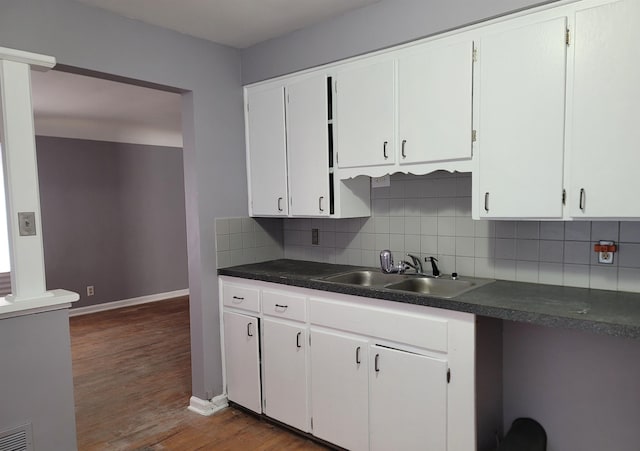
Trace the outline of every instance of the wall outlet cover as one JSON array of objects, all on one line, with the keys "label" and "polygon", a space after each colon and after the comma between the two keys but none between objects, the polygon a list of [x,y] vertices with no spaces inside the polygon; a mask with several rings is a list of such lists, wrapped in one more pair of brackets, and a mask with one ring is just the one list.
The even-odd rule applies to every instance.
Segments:
[{"label": "wall outlet cover", "polygon": [[384,175],[386,176],[376,177],[372,177],[371,180],[371,188],[375,188],[388,187],[390,186],[390,175]]}]

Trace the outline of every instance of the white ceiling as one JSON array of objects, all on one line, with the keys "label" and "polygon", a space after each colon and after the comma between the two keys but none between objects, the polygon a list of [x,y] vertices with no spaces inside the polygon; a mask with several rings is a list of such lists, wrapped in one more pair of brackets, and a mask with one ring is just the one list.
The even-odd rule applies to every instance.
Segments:
[{"label": "white ceiling", "polygon": [[[32,72],[35,130],[38,135],[182,147],[181,118],[181,95],[79,75],[56,71]],[[77,0],[83,3],[108,10],[121,15],[229,46],[245,48],[259,42],[273,38],[381,0],[110,0]]]},{"label": "white ceiling", "polygon": [[178,0],[77,0],[83,3],[114,12],[114,13],[204,39],[238,48],[245,48],[257,43],[273,38],[364,6],[375,3],[381,0]]},{"label": "white ceiling", "polygon": [[133,85],[53,70],[46,72],[31,71],[35,130],[38,135],[145,144],[149,144],[182,147],[181,116],[181,95]]}]

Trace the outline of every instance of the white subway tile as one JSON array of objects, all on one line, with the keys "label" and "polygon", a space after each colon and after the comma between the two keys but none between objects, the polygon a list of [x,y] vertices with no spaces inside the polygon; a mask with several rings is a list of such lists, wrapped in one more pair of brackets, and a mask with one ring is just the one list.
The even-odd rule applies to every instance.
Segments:
[{"label": "white subway tile", "polygon": [[376,233],[375,236],[375,250],[379,251],[383,250],[391,248],[390,247],[390,235],[387,233]]},{"label": "white subway tile", "polygon": [[474,255],[477,257],[489,258],[493,258],[495,254],[495,239],[491,238],[484,238],[476,237],[474,242],[475,246]]},{"label": "white subway tile", "polygon": [[423,199],[421,206],[421,216],[437,216],[440,202],[439,198],[427,198]]},{"label": "white subway tile", "polygon": [[537,221],[518,221],[516,228],[516,235],[518,239],[536,239],[536,240],[540,238],[540,223]]},{"label": "white subway tile", "polygon": [[404,235],[405,240],[404,244],[405,252],[409,252],[415,254],[421,253],[421,235]]},{"label": "white subway tile", "polygon": [[540,248],[539,253],[539,260],[542,262],[547,262],[562,263],[564,259],[564,243],[552,240],[540,240],[539,245]]},{"label": "white subway tile", "polygon": [[590,262],[591,243],[583,241],[565,241],[564,246],[564,262],[571,264],[589,264]]},{"label": "white subway tile", "polygon": [[216,234],[228,234],[230,233],[229,228],[229,219],[227,218],[216,218],[215,221],[215,228]]},{"label": "white subway tile", "polygon": [[539,266],[538,262],[526,261],[516,261],[516,280],[522,282],[537,283],[539,279]]},{"label": "white subway tile", "polygon": [[503,280],[516,280],[516,261],[511,259],[495,259],[494,262],[495,278]]},{"label": "white subway tile", "polygon": [[455,212],[456,216],[467,217],[471,218],[471,214],[472,204],[471,197],[458,197],[455,201],[455,207],[456,205]]},{"label": "white subway tile", "polygon": [[444,255],[455,256],[455,237],[444,236],[440,235],[438,238],[438,255]]},{"label": "white subway tile", "polygon": [[622,291],[633,292],[640,292],[640,269],[636,268],[632,268],[620,267],[618,270],[618,290]]},{"label": "white subway tile", "polygon": [[404,217],[405,229],[405,233],[408,234],[420,234],[421,226],[421,217],[406,217],[405,219]]},{"label": "white subway tile", "polygon": [[372,201],[372,212],[374,216],[389,216],[390,212],[390,203],[389,199],[376,199]]},{"label": "white subway tile", "polygon": [[434,256],[438,254],[438,236],[432,236],[422,235],[420,239],[420,253],[427,256]]},{"label": "white subway tile", "polygon": [[616,255],[618,258],[618,265],[621,267],[634,268],[640,268],[640,244],[630,243],[624,243],[619,245],[618,253]]},{"label": "white subway tile", "polygon": [[455,225],[455,217],[438,217],[438,234],[441,236],[456,236]]},{"label": "white subway tile", "polygon": [[478,237],[491,238],[495,237],[495,227],[496,221],[484,220],[474,220],[475,232],[475,236]]},{"label": "white subway tile", "polygon": [[420,230],[420,234],[425,235],[438,235],[438,217],[422,217],[421,220]]},{"label": "white subway tile", "polygon": [[404,208],[405,210],[405,200],[403,199],[389,199],[389,216],[398,216],[402,217],[405,213]]},{"label": "white subway tile", "polygon": [[361,240],[361,245],[363,250],[374,250],[376,249],[375,242],[375,234],[371,233],[362,233],[360,234]]},{"label": "white subway tile", "polygon": [[516,259],[522,261],[539,261],[539,240],[535,239],[517,239],[516,242]]},{"label": "white subway tile", "polygon": [[516,239],[495,238],[495,255],[496,259],[509,260],[514,260],[516,257]]},{"label": "white subway tile", "polygon": [[569,221],[565,223],[565,240],[570,241],[589,241],[591,238],[591,222],[585,221]]},{"label": "white subway tile", "polygon": [[516,238],[516,221],[495,221],[495,234],[496,238]]},{"label": "white subway tile", "polygon": [[487,258],[483,258],[476,257],[474,260],[474,271],[475,277],[488,278],[494,278],[495,276],[494,263],[493,259]]},{"label": "white subway tile", "polygon": [[376,217],[375,220],[375,233],[384,233],[388,234],[390,231],[390,226],[389,217],[383,217]]},{"label": "white subway tile", "polygon": [[455,271],[461,276],[468,276],[473,277],[475,274],[475,259],[472,257],[457,256],[455,260]]},{"label": "white subway tile", "polygon": [[475,242],[473,237],[456,237],[456,242],[455,255],[465,257],[475,257]]},{"label": "white subway tile", "polygon": [[[399,252],[402,257],[405,252],[405,244],[404,235],[397,235],[391,234],[389,237],[389,246],[391,250],[395,253]],[[397,258],[402,258],[401,256]]]},{"label": "white subway tile", "polygon": [[568,264],[564,264],[563,269],[564,285],[566,286],[588,288],[589,286],[589,272],[590,268],[589,265]]},{"label": "white subway tile", "polygon": [[455,220],[455,228],[456,236],[473,237],[475,234],[475,228],[474,221],[469,217],[457,217]]},{"label": "white subway tile", "polygon": [[240,218],[229,218],[229,232],[233,234],[234,233],[241,233],[242,231],[242,219]]},{"label": "white subway tile", "polygon": [[562,263],[542,263],[542,261],[539,265],[539,283],[545,284],[556,285],[562,286],[564,282],[563,271],[563,267]]},{"label": "white subway tile", "polygon": [[393,234],[400,234],[404,235],[405,233],[405,218],[403,217],[390,217],[389,219],[390,233]]},{"label": "white subway tile", "polygon": [[640,222],[622,221],[620,223],[620,235],[619,239],[621,243],[640,243]]},{"label": "white subway tile", "polygon": [[613,241],[617,242],[619,239],[619,235],[620,223],[616,221],[593,221],[591,228],[591,241],[598,242],[596,241],[602,240]]},{"label": "white subway tile", "polygon": [[226,235],[218,234],[216,237],[216,249],[218,252],[221,251],[225,251],[230,250],[230,235]]},{"label": "white subway tile", "polygon": [[456,217],[456,197],[441,197],[438,203],[438,217]]}]

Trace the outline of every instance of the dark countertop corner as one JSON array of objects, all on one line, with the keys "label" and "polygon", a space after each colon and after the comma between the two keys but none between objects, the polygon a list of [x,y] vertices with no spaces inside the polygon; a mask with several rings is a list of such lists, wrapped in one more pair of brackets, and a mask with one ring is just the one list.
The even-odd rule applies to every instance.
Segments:
[{"label": "dark countertop corner", "polygon": [[554,327],[576,329],[627,338],[640,338],[640,293],[619,292],[498,280],[450,299],[380,288],[366,287],[333,283],[321,280],[327,276],[360,269],[364,267],[285,259],[218,269],[218,274],[223,275],[346,294],[428,306],[471,313],[482,316]]}]

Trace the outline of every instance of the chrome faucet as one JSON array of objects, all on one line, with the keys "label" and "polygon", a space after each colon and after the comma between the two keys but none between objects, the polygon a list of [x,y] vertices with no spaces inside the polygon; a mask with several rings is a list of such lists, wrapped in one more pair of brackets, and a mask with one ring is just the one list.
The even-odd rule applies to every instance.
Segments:
[{"label": "chrome faucet", "polygon": [[402,260],[395,264],[393,260],[393,256],[390,250],[383,250],[380,254],[381,269],[383,273],[396,273],[400,274],[404,273],[407,269],[411,268],[415,270],[417,274],[423,274],[423,268],[419,257],[409,254],[406,255],[412,259],[412,263]]}]

